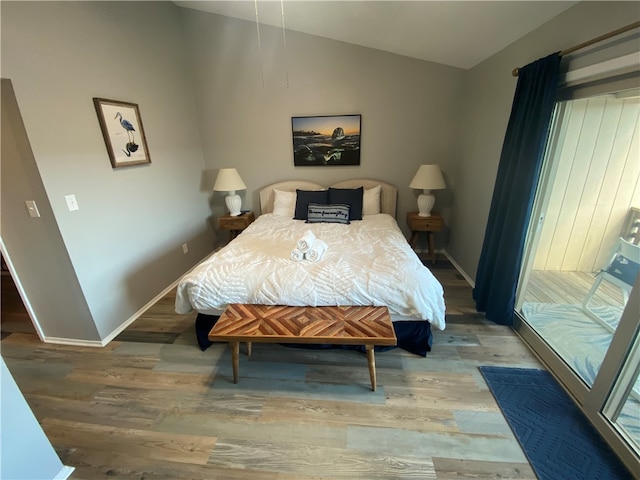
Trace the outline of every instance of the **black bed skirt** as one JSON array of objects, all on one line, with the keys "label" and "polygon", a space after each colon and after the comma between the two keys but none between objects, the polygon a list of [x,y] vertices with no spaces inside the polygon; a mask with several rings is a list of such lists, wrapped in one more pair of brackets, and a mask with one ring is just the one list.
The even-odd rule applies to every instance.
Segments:
[{"label": "black bed skirt", "polygon": [[[425,321],[396,321],[393,325],[397,340],[397,347],[401,348],[412,353],[425,357],[431,349],[432,343],[432,334],[429,322]],[[213,343],[208,338],[208,334],[215,324],[219,317],[199,313],[196,318],[195,327],[198,344],[203,352]],[[317,349],[332,348],[350,349],[365,352],[365,347],[356,345],[341,345],[323,344],[319,345],[307,344],[282,344],[288,346],[293,346],[299,348]],[[376,346],[374,351],[381,352],[396,348],[392,346]]]}]

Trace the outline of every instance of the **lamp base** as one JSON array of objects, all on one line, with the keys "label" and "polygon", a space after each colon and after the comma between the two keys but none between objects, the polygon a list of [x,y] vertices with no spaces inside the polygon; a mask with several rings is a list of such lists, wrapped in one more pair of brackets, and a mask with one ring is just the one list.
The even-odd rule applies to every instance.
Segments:
[{"label": "lamp base", "polygon": [[239,216],[241,213],[241,197],[234,192],[230,192],[230,194],[225,197],[225,203],[230,212],[230,216]]},{"label": "lamp base", "polygon": [[418,216],[423,217],[427,217],[431,216],[431,212],[433,207],[435,203],[435,198],[433,194],[428,190],[424,190],[423,193],[418,196],[417,202],[419,213],[418,211]]}]

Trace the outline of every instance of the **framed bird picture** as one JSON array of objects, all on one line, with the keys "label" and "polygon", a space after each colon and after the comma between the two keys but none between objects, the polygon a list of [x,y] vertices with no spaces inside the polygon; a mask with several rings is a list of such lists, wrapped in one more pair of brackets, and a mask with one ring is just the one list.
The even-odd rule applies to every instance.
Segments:
[{"label": "framed bird picture", "polygon": [[97,98],[93,98],[94,103],[102,132],[112,166],[112,168],[149,163],[151,162],[138,105],[133,103]]}]

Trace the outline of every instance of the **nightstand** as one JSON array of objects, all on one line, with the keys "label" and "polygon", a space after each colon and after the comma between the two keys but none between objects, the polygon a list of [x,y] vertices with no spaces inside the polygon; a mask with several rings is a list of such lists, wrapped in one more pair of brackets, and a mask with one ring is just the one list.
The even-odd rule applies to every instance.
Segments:
[{"label": "nightstand", "polygon": [[230,240],[232,240],[245,229],[255,220],[255,216],[253,212],[246,212],[236,216],[232,216],[229,214],[222,215],[219,219],[219,228],[231,231],[230,232]]},{"label": "nightstand", "polygon": [[435,263],[436,258],[434,246],[433,232],[441,231],[443,227],[443,218],[438,214],[433,213],[431,216],[425,217],[420,217],[417,212],[407,212],[407,223],[411,232],[411,236],[409,242],[412,248],[414,248],[418,238],[419,232],[427,232],[428,240],[429,254],[433,263]]}]

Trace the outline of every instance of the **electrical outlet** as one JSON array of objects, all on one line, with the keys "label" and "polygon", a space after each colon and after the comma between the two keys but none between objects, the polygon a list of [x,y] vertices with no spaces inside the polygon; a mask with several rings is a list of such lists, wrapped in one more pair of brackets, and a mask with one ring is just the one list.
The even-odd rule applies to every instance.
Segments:
[{"label": "electrical outlet", "polygon": [[189,251],[188,245],[187,243],[183,243],[182,246],[183,254],[187,254]]},{"label": "electrical outlet", "polygon": [[66,195],[65,198],[67,205],[69,211],[74,211],[79,210],[79,206],[77,202],[77,200],[74,194],[69,194],[71,195]]}]

